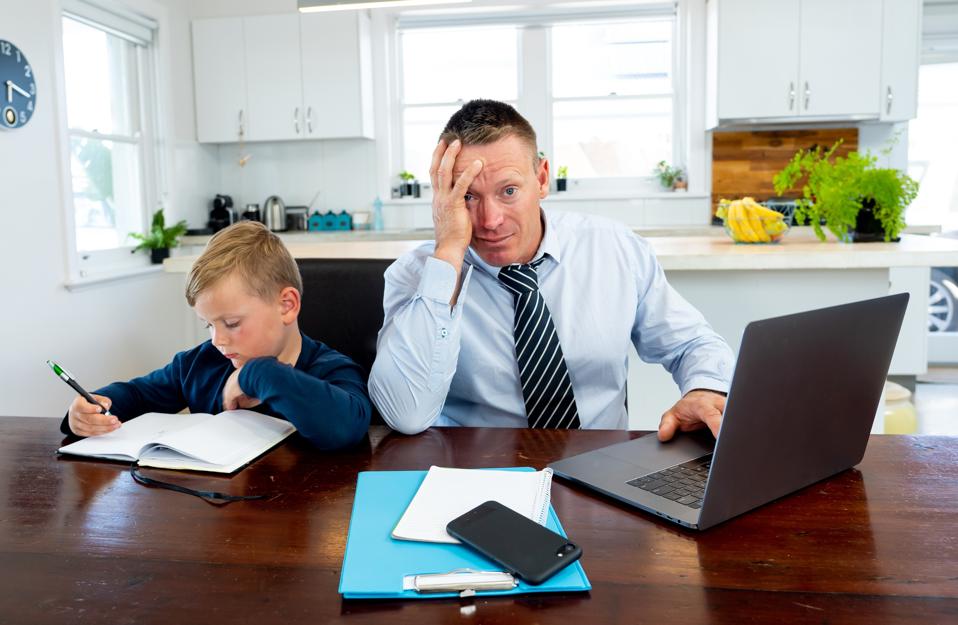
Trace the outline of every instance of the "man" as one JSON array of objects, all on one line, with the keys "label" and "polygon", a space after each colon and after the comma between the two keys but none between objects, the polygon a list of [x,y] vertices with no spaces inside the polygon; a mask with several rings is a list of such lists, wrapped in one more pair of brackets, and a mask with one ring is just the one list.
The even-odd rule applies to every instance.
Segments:
[{"label": "man", "polygon": [[385,319],[369,381],[370,396],[390,427],[411,435],[434,425],[570,428],[626,428],[628,418],[625,402],[629,342],[644,360],[663,364],[672,374],[684,396],[662,416],[658,438],[668,441],[677,429],[685,431],[707,426],[717,434],[733,365],[733,353],[696,310],[669,286],[647,242],[616,222],[572,213],[547,213],[538,206],[549,188],[549,161],[539,158],[534,129],[510,105],[479,99],[465,104],[449,121],[434,152],[431,167],[435,240],[400,258],[387,270],[384,298]]}]

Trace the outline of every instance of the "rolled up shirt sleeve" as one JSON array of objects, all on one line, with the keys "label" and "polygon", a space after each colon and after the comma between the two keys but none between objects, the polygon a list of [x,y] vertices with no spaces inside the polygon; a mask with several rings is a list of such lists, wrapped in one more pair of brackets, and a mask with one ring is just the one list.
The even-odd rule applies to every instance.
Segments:
[{"label": "rolled up shirt sleeve", "polygon": [[419,253],[400,258],[388,269],[385,278],[384,303],[384,324],[378,336],[376,358],[371,370],[368,384],[370,397],[388,425],[397,431],[408,434],[419,433],[432,425],[440,414],[456,370],[460,347],[462,309],[472,274],[472,266],[463,265],[461,289],[455,306],[448,305],[458,286],[456,269],[447,262]]}]

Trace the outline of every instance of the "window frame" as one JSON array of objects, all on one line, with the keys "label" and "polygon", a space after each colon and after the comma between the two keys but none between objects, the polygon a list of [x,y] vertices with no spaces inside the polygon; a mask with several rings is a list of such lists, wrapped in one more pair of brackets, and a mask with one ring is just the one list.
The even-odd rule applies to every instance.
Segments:
[{"label": "window frame", "polygon": [[[54,14],[55,26],[54,67],[57,89],[58,126],[62,206],[64,213],[63,241],[67,254],[67,276],[65,286],[71,290],[94,284],[157,271],[146,254],[132,254],[136,242],[126,240],[118,247],[99,250],[79,250],[72,181],[72,138],[89,137],[101,140],[137,145],[141,204],[136,217],[141,232],[145,229],[154,210],[163,205],[169,196],[168,164],[169,156],[163,138],[169,125],[161,113],[160,94],[164,93],[160,57],[160,26],[167,16],[164,9],[147,0],[138,0],[136,8],[147,10],[149,16],[118,5],[109,9],[79,0],[62,0]],[[69,126],[63,39],[63,22],[65,18],[73,19],[133,42],[136,77],[135,112],[139,117],[139,136],[93,132]],[[143,41],[144,32],[149,34],[149,41]]]},{"label": "window frame", "polygon": [[[551,28],[554,24],[623,21],[645,17],[651,19],[669,17],[672,21],[672,86],[670,95],[672,110],[672,151],[669,162],[678,164],[688,171],[692,167],[686,129],[689,124],[686,90],[687,80],[685,40],[681,21],[685,13],[683,2],[675,2],[671,12],[663,12],[662,8],[639,6],[631,9],[578,11],[573,14],[560,15],[545,12],[516,14],[484,12],[478,15],[457,16],[452,14],[445,18],[410,19],[400,16],[392,26],[393,43],[392,68],[396,79],[392,90],[390,118],[392,129],[391,171],[388,178],[391,188],[395,173],[404,169],[417,170],[429,164],[405,164],[404,112],[408,106],[433,106],[458,102],[405,104],[402,93],[404,83],[401,36],[403,30],[421,28],[482,26],[497,23],[516,27],[519,39],[518,102],[514,103],[537,131],[539,149],[550,157],[550,166],[553,170],[557,165],[551,161],[554,141],[553,106],[555,102],[580,99],[620,101],[647,98],[640,95],[612,95],[582,98],[558,98],[553,95],[552,82]],[[652,171],[645,176],[570,178],[570,189],[593,195],[630,197],[655,195],[662,192]]]}]

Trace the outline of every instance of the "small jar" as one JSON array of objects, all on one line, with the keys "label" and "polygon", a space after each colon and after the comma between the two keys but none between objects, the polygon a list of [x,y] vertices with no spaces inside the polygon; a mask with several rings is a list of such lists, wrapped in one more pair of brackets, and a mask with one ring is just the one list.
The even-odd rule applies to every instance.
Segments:
[{"label": "small jar", "polygon": [[911,400],[912,393],[906,388],[896,383],[890,381],[885,383],[884,394],[885,398],[884,407],[884,426],[883,430],[885,434],[914,434],[917,430],[917,412]]}]

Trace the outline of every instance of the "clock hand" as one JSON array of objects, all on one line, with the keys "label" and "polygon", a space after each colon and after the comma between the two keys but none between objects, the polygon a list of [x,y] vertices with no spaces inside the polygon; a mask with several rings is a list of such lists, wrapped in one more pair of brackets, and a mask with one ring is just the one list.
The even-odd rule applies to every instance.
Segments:
[{"label": "clock hand", "polygon": [[7,88],[7,100],[8,102],[12,102],[13,89],[13,84],[11,80],[7,80],[6,79],[5,84]]},{"label": "clock hand", "polygon": [[[15,90],[23,96],[29,98],[32,96],[27,92],[22,89],[14,83],[8,79],[8,92],[11,90]],[[12,99],[11,97],[7,99]]]}]

